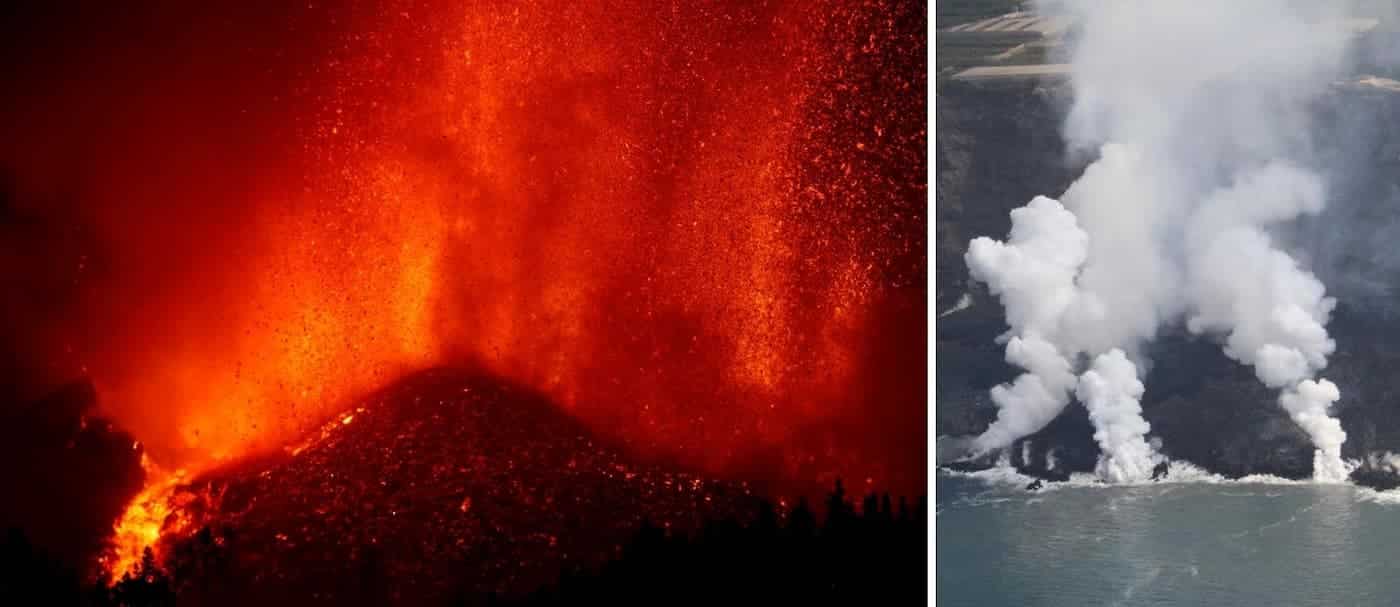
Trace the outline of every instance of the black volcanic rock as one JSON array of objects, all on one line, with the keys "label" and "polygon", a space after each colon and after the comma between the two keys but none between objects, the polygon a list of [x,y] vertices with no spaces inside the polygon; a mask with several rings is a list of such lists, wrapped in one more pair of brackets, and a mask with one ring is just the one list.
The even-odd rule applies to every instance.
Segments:
[{"label": "black volcanic rock", "polygon": [[239,604],[298,597],[298,603],[341,604],[386,600],[404,604],[435,603],[449,596],[519,595],[551,581],[567,568],[595,565],[613,554],[644,520],[673,529],[692,529],[708,518],[751,515],[757,504],[744,486],[719,482],[672,468],[641,464],[591,436],[587,430],[536,393],[484,375],[453,370],[436,370],[412,376],[360,402],[313,433],[302,450],[211,475],[190,485],[186,512],[208,511],[197,519],[213,531],[179,541],[169,550],[178,579],[187,580],[180,596],[196,603]]},{"label": "black volcanic rock", "polygon": [[1162,462],[1154,466],[1151,477],[1151,480],[1155,481],[1160,480],[1166,477],[1169,471],[1169,462]]},{"label": "black volcanic rock", "polygon": [[1352,472],[1349,479],[1357,485],[1367,487],[1381,491],[1386,491],[1400,488],[1400,476],[1395,471],[1364,467]]}]

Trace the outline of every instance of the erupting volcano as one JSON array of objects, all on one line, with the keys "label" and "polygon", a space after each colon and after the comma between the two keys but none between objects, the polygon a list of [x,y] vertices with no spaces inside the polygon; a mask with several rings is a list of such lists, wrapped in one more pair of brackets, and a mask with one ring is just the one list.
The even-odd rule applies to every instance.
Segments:
[{"label": "erupting volcano", "polygon": [[[523,590],[556,574],[562,560],[599,561],[643,518],[684,527],[750,510],[758,498],[807,496],[841,478],[860,489],[919,495],[926,480],[926,13],[921,3],[897,1],[493,2],[382,0],[246,6],[242,3],[15,9],[3,75],[20,94],[3,101],[4,241],[6,368],[13,403],[27,403],[74,381],[95,393],[72,423],[130,445],[110,457],[145,471],[143,485],[125,490],[97,562],[115,578],[135,568],[147,548],[168,567],[184,544],[237,534],[235,561],[265,588],[335,580],[333,568],[377,550],[401,587]],[[279,577],[300,566],[310,572],[294,581]]]},{"label": "erupting volcano", "polygon": [[[416,605],[457,593],[518,595],[550,582],[566,565],[596,565],[626,540],[643,518],[676,530],[695,529],[703,520],[752,514],[756,505],[750,488],[630,460],[536,394],[477,373],[442,368],[412,376],[366,398],[281,454],[271,455],[212,472],[172,496],[182,513],[167,524],[170,533],[156,553],[173,556],[174,566],[197,566],[210,555],[193,553],[203,541],[228,550],[225,575],[239,582],[216,590],[219,603],[238,603],[308,595],[317,590],[326,604],[343,604],[361,591],[362,580],[346,574],[379,559],[384,563],[382,594]],[[215,596],[188,597],[199,605],[215,601]],[[201,527],[208,527],[207,539],[190,537]]]}]

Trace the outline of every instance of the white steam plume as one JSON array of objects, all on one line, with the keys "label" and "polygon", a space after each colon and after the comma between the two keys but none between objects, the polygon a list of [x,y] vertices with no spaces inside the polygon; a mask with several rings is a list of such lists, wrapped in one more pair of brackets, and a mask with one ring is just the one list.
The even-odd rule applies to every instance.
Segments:
[{"label": "white steam plume", "polygon": [[1351,469],[1341,458],[1341,447],[1346,438],[1339,421],[1328,414],[1329,406],[1341,397],[1336,385],[1324,378],[1315,382],[1311,380],[1302,380],[1293,388],[1285,391],[1280,397],[1280,403],[1294,421],[1310,435],[1316,448],[1314,459],[1314,477],[1319,480],[1337,482],[1347,480]]},{"label": "white steam plume", "polygon": [[[1142,154],[1127,145],[1105,145],[1102,157],[1063,196],[1070,209],[1047,197],[1038,197],[1026,207],[1012,211],[1012,231],[1006,243],[980,237],[972,242],[966,257],[972,278],[984,281],[1005,306],[1012,339],[1007,347],[1008,360],[1026,370],[1014,383],[992,388],[992,398],[999,408],[997,421],[973,443],[979,453],[1001,448],[1044,427],[1064,409],[1078,382],[1071,362],[1080,355],[1114,351],[1130,368],[1131,382],[1137,382],[1136,367],[1122,350],[1136,351],[1140,343],[1151,338],[1164,318],[1180,306],[1174,301],[1178,273],[1161,251],[1159,229],[1170,206],[1145,194],[1129,205],[1120,195],[1155,177],[1143,168]],[[1141,418],[1140,387],[1132,398],[1133,407],[1116,407],[1116,397],[1103,415],[1092,416],[1104,453],[1100,468],[1106,481],[1127,482],[1144,480],[1159,457],[1143,438],[1151,427]],[[1132,392],[1127,384],[1113,388],[1119,392]],[[1092,229],[1097,236],[1091,239],[1084,229]]]},{"label": "white steam plume", "polygon": [[1400,455],[1387,451],[1377,453],[1374,452],[1367,455],[1366,460],[1370,467],[1386,471],[1395,474],[1400,474]]},{"label": "white steam plume", "polygon": [[1325,378],[1315,382],[1308,378],[1324,368],[1336,345],[1325,329],[1336,300],[1325,296],[1325,286],[1287,254],[1274,247],[1264,228],[1270,224],[1322,210],[1324,190],[1318,177],[1293,167],[1274,164],[1244,175],[1235,185],[1216,192],[1196,213],[1187,241],[1192,280],[1190,297],[1195,307],[1187,326],[1192,332],[1225,332],[1224,352],[1231,358],[1253,366],[1260,381],[1269,387],[1284,390],[1279,403],[1309,436],[1315,446],[1314,477],[1325,481],[1343,481],[1350,474],[1339,451],[1347,436],[1337,419],[1329,417],[1329,407],[1341,397],[1337,387]]},{"label": "white steam plume", "polygon": [[1078,384],[1077,397],[1086,407],[1096,430],[1094,437],[1103,454],[1095,471],[1101,479],[1116,483],[1138,482],[1150,479],[1153,469],[1162,459],[1145,439],[1150,427],[1141,415],[1140,399],[1144,391],[1144,385],[1137,377],[1137,367],[1117,348],[1096,357],[1093,367],[1081,376]]},{"label": "white steam plume", "polygon": [[1005,243],[982,237],[973,240],[965,257],[973,278],[987,283],[990,292],[1002,300],[1010,329],[1006,352],[1007,361],[1028,371],[1010,384],[995,386],[990,393],[998,408],[998,417],[973,445],[979,454],[1009,446],[1013,442],[1044,427],[1065,408],[1075,381],[1070,361],[1054,345],[1060,317],[1075,297],[1073,281],[1087,253],[1087,235],[1077,226],[1075,217],[1056,201],[1039,196],[1027,205],[1011,212],[1012,232]]},{"label": "white steam plume", "polygon": [[[1074,100],[1064,130],[1072,151],[1097,152],[1099,157],[1063,195],[1063,205],[1042,196],[1012,213],[1012,233],[1005,244],[981,237],[972,242],[966,257],[973,278],[986,282],[1007,309],[1009,360],[1026,371],[1013,383],[992,389],[998,420],[975,442],[981,452],[1000,448],[1047,425],[1075,393],[1088,409],[1102,450],[1098,475],[1114,482],[1142,480],[1160,459],[1141,413],[1141,348],[1163,325],[1184,321],[1191,332],[1222,337],[1225,354],[1252,367],[1263,384],[1282,391],[1279,402],[1317,447],[1313,475],[1326,480],[1346,478],[1339,450],[1346,436],[1328,408],[1341,397],[1334,383],[1314,379],[1336,348],[1325,327],[1335,303],[1320,282],[1269,236],[1273,227],[1322,210],[1327,195],[1323,179],[1300,160],[1308,154],[1309,105],[1341,73],[1350,36],[1327,6],[1257,0],[1206,2],[1070,0],[1046,5],[1075,16],[1079,25],[1070,58]],[[1076,380],[1076,367],[1090,360],[1094,365]]]}]

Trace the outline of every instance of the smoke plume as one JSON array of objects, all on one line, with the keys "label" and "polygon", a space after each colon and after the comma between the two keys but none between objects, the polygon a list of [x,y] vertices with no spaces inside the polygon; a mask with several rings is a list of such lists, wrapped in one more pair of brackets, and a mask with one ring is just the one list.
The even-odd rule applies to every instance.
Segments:
[{"label": "smoke plume", "polygon": [[1058,201],[1040,196],[1012,214],[1013,231],[1005,243],[985,238],[974,239],[965,258],[974,278],[986,283],[1007,309],[1007,360],[1026,371],[1012,383],[991,389],[999,417],[975,443],[981,453],[1001,448],[1048,425],[1074,394],[1088,409],[1102,455],[1096,472],[1108,482],[1144,481],[1160,458],[1141,413],[1143,346],[1165,326],[1183,323],[1190,332],[1221,341],[1226,356],[1252,367],[1263,385],[1281,390],[1280,404],[1317,447],[1313,475],[1320,480],[1344,480],[1349,472],[1339,453],[1347,435],[1328,410],[1341,396],[1333,382],[1317,377],[1337,347],[1325,329],[1336,302],[1317,278],[1274,238],[1273,231],[1305,215],[1319,214],[1327,201],[1327,180],[1309,164],[1309,107],[1343,71],[1352,34],[1334,7],[1251,0],[1221,3],[1072,1],[1045,3],[1044,11],[1070,14],[1078,23],[1068,53],[1074,98],[1063,129],[1071,152],[1094,156],[1094,161]]}]

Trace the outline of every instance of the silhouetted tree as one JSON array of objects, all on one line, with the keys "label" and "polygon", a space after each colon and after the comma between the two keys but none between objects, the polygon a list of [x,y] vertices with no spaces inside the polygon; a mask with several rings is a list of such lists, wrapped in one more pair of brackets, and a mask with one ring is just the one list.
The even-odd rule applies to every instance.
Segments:
[{"label": "silhouetted tree", "polygon": [[169,606],[174,604],[175,596],[168,574],[158,565],[150,546],[143,551],[142,559],[135,570],[126,574],[111,590],[112,605],[123,607]]},{"label": "silhouetted tree", "polygon": [[[525,597],[506,599],[479,588],[481,578],[474,572],[462,583],[449,605],[730,602],[734,603],[816,604],[922,600],[926,576],[926,499],[920,498],[912,513],[905,498],[899,500],[899,516],[893,517],[890,496],[867,495],[859,512],[851,508],[843,488],[838,484],[828,497],[828,512],[820,524],[804,498],[786,514],[761,501],[754,517],[707,521],[696,534],[676,533],[645,519],[614,559],[595,569],[574,565],[562,571],[557,583]],[[148,548],[137,568],[109,587],[103,580],[86,592],[77,575],[53,566],[32,548],[22,535],[12,531],[5,539],[0,604],[81,604],[128,607],[169,606],[179,597],[181,604],[246,605],[256,602],[246,599],[249,581],[229,574],[234,531],[203,528],[177,547],[163,568]],[[372,544],[345,572],[346,586],[332,590],[337,604],[382,605],[393,602],[384,552]],[[282,596],[278,599],[295,603],[316,591],[308,588],[306,596]],[[29,592],[16,599],[16,589]],[[54,600],[30,601],[35,596]]]},{"label": "silhouetted tree", "polygon": [[786,604],[852,602],[863,604],[878,600],[922,601],[926,578],[925,531],[920,518],[906,513],[896,519],[888,496],[869,495],[862,500],[864,508],[857,514],[850,506],[840,485],[828,497],[828,513],[820,527],[804,499],[781,520],[770,504],[760,503],[757,514],[747,526],[734,519],[708,522],[697,535],[669,534],[645,521],[619,559],[609,563],[593,574],[576,570],[561,577],[559,583],[520,600],[514,604],[582,604],[632,601],[714,603],[726,602]]},{"label": "silhouetted tree", "polygon": [[789,535],[796,538],[803,538],[812,536],[815,532],[816,524],[815,519],[805,497],[799,499],[798,505],[794,509],[789,516],[789,523],[787,529]]}]

